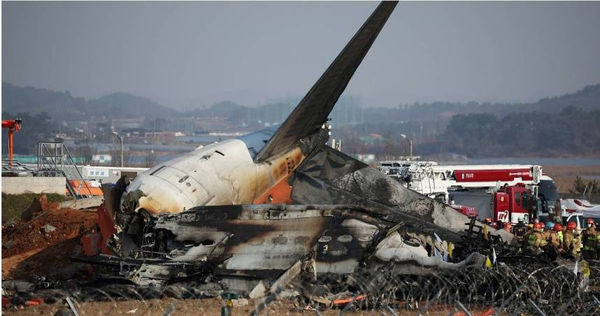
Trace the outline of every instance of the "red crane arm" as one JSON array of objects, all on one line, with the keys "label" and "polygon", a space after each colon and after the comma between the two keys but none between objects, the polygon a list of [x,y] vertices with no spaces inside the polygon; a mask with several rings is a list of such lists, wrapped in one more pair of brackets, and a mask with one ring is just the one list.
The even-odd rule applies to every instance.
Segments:
[{"label": "red crane arm", "polygon": [[3,120],[2,123],[2,128],[7,128],[16,131],[20,130],[21,122],[21,120],[17,119],[15,120]]}]

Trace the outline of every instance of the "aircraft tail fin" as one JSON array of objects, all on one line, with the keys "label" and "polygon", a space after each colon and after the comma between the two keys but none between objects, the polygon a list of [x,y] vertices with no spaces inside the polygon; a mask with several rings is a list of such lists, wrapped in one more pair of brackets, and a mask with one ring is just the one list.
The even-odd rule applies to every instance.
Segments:
[{"label": "aircraft tail fin", "polygon": [[255,158],[255,162],[261,162],[288,150],[300,140],[316,132],[326,121],[332,109],[365,56],[397,4],[397,1],[383,1],[379,5],[341,52],[304,97]]}]

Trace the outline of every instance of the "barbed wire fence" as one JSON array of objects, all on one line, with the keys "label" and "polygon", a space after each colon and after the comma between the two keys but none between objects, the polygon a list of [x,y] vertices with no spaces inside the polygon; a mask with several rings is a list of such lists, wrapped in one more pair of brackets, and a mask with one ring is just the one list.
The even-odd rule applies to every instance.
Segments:
[{"label": "barbed wire fence", "polygon": [[[573,265],[537,266],[531,264],[511,265],[500,263],[491,268],[467,268],[417,274],[406,274],[406,269],[398,264],[385,264],[375,268],[371,267],[357,268],[355,273],[346,275],[302,273],[284,289],[264,301],[254,300],[253,315],[260,315],[269,303],[277,302],[281,298],[291,301],[295,311],[308,311],[318,315],[325,310],[336,309],[340,315],[358,311],[379,311],[383,314],[399,315],[409,311],[421,315],[435,311],[454,311],[469,315],[474,311],[490,314],[526,315],[600,315],[600,262],[592,261],[588,264],[580,264],[576,272]],[[153,299],[197,299],[215,297],[227,291],[227,287],[203,282],[175,283],[165,287],[141,287],[128,284],[72,284],[59,286],[50,284],[40,285],[31,294],[21,293],[20,300],[26,300],[30,297],[44,297],[46,302],[69,303],[73,310],[82,309],[84,302],[109,302],[116,308],[119,301],[137,301],[141,310],[151,309],[147,301]],[[170,314],[177,314],[174,304],[163,309]]]},{"label": "barbed wire fence", "polygon": [[351,304],[358,309],[375,309],[393,311],[416,311],[421,314],[434,309],[453,307],[464,312],[471,310],[491,310],[495,313],[545,315],[558,315],[568,313],[574,315],[591,315],[600,313],[600,301],[597,297],[600,293],[600,265],[589,266],[589,272],[583,270],[576,274],[571,266],[546,266],[533,269],[529,266],[515,267],[502,264],[490,269],[466,269],[418,275],[407,275],[402,273],[403,269],[392,266],[385,266],[377,270],[364,270],[348,276],[328,275],[316,279],[306,278],[295,282],[293,286],[309,304],[323,292],[333,301],[336,297],[354,294]]}]

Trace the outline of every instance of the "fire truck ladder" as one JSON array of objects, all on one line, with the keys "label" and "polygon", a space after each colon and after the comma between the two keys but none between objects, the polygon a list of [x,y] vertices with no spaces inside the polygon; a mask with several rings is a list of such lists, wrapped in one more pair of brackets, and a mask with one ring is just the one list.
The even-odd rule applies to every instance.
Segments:
[{"label": "fire truck ladder", "polygon": [[37,163],[38,175],[45,176],[52,176],[61,175],[66,178],[66,185],[67,189],[72,196],[78,199],[85,198],[91,196],[91,190],[76,165],[67,147],[63,142],[52,141],[38,142],[38,155]]}]

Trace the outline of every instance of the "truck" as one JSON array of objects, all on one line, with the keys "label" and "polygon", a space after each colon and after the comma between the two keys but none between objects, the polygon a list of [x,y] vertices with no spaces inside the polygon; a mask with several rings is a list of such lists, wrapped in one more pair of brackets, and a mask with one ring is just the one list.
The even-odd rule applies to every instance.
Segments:
[{"label": "truck", "polygon": [[554,207],[554,203],[557,197],[557,192],[555,183],[549,176],[544,174],[540,165],[501,164],[485,165],[441,165],[434,161],[419,161],[401,160],[399,161],[383,161],[379,163],[378,169],[401,182],[408,188],[451,205],[457,205],[473,207],[477,209],[477,218],[482,220],[488,218],[496,221],[517,223],[520,218],[526,222],[543,214],[549,213]]},{"label": "truck", "polygon": [[507,222],[516,223],[520,220],[526,223],[530,221],[528,220],[538,214],[535,212],[541,204],[541,199],[533,195],[530,189],[523,184],[521,183],[511,186],[504,186],[497,191],[493,193],[493,210],[492,214],[494,222]]}]

